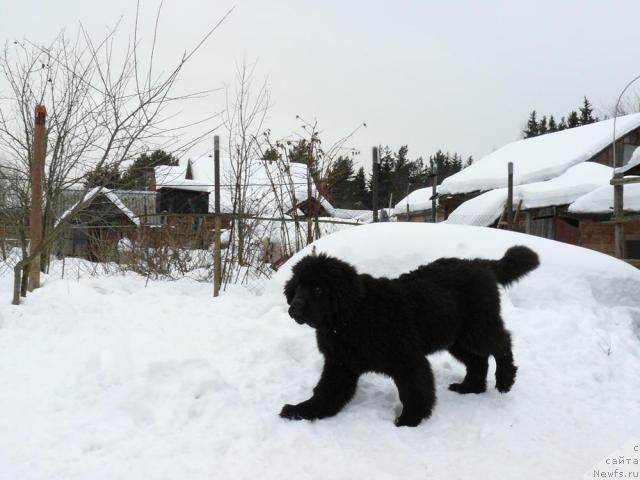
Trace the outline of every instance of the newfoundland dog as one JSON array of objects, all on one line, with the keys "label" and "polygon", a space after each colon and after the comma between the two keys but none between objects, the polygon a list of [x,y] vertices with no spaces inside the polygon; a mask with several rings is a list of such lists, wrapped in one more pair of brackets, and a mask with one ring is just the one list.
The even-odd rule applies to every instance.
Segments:
[{"label": "newfoundland dog", "polygon": [[435,401],[434,378],[426,355],[441,350],[447,350],[466,367],[466,376],[461,382],[450,384],[450,389],[461,394],[485,392],[489,355],[493,356],[496,363],[496,387],[501,393],[508,392],[514,383],[517,369],[514,365],[509,332],[505,329],[500,313],[500,299],[498,285],[509,285],[540,265],[537,254],[525,246],[514,246],[499,260],[442,258],[394,279],[373,277],[367,274],[358,274],[353,266],[336,258],[322,254],[305,256],[292,268],[292,276],[286,283],[284,291],[289,307],[288,313],[298,324],[306,324],[316,330],[317,345],[325,360],[321,376],[311,398],[296,405],[285,405],[280,414],[283,418],[314,420],[335,415],[348,403],[355,393],[359,376],[366,372],[378,372],[389,376],[395,382],[403,408],[395,422],[396,426],[416,426],[431,414]]}]

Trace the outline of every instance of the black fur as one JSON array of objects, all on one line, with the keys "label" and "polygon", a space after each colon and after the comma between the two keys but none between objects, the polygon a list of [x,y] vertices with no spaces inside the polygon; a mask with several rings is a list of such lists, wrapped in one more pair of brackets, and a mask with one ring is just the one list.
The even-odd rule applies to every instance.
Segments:
[{"label": "black fur", "polygon": [[294,266],[284,291],[292,318],[315,329],[318,347],[325,359],[323,371],[311,398],[297,405],[285,405],[279,415],[291,419],[319,419],[337,414],[353,398],[359,376],[366,372],[377,372],[390,376],[396,384],[403,407],[402,413],[396,420],[397,426],[415,426],[430,415],[435,402],[434,379],[426,355],[439,350],[447,350],[466,366],[467,373],[462,382],[451,384],[450,389],[461,394],[485,392],[489,356],[493,355],[496,362],[496,388],[501,392],[509,391],[515,380],[517,367],[513,363],[510,335],[504,327],[500,312],[499,284],[510,284],[538,266],[538,256],[527,247],[517,246],[509,249],[501,260],[442,258],[394,279],[376,278],[366,274],[358,274],[354,267],[339,259],[324,255],[305,257]]}]

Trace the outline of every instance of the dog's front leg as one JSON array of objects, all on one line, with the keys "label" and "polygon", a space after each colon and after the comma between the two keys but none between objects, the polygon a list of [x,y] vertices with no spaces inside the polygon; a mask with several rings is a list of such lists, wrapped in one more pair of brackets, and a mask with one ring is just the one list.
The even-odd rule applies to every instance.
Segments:
[{"label": "dog's front leg", "polygon": [[396,426],[416,426],[420,424],[423,419],[429,417],[435,403],[435,389],[433,375],[428,361],[425,357],[420,357],[406,363],[406,371],[396,373],[392,375],[394,381],[399,391],[399,396],[403,406],[402,412],[395,422]]},{"label": "dog's front leg", "polygon": [[296,405],[285,405],[280,413],[281,417],[295,420],[306,419],[310,420],[323,418],[335,415],[350,401],[354,394],[359,376],[348,370],[345,366],[326,360],[319,382],[313,391],[313,396],[307,400]]}]

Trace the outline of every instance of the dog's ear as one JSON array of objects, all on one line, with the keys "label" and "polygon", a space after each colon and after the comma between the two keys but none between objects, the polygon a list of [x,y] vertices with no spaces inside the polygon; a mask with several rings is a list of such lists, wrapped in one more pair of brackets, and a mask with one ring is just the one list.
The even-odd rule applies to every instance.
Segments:
[{"label": "dog's ear", "polygon": [[341,262],[338,269],[334,273],[332,277],[333,285],[331,292],[331,309],[336,321],[347,322],[351,316],[355,314],[355,311],[358,307],[358,301],[362,294],[362,286],[360,278],[355,268],[348,264]]}]

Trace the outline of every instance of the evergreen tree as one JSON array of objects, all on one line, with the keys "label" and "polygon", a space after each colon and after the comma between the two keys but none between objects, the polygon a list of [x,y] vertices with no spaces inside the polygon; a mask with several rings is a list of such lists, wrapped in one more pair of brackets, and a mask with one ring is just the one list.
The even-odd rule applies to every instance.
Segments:
[{"label": "evergreen tree", "polygon": [[529,138],[534,137],[539,135],[537,116],[535,109],[531,113],[527,122],[527,126],[525,130],[523,130],[523,134],[524,138]]},{"label": "evergreen tree", "polygon": [[354,180],[354,172],[352,158],[341,156],[334,161],[326,175],[326,194],[333,206],[340,208],[350,208],[353,203],[357,200],[355,193],[355,189],[352,184]]},{"label": "evergreen tree", "polygon": [[552,114],[549,118],[548,127],[548,132],[551,133],[558,131],[558,127],[554,118]]},{"label": "evergreen tree", "polygon": [[262,156],[262,159],[270,162],[279,160],[280,159],[280,155],[277,150],[276,148],[269,148],[264,151],[264,152]]},{"label": "evergreen tree", "polygon": [[564,116],[560,118],[562,119],[558,125],[558,131],[560,131],[564,130],[568,128],[565,117]]},{"label": "evergreen tree", "polygon": [[128,168],[122,175],[120,180],[121,188],[136,190],[145,190],[149,188],[151,175],[154,175],[154,168],[161,165],[177,166],[179,163],[178,159],[172,155],[162,150],[157,150],[147,154],[146,152],[140,155]]},{"label": "evergreen tree", "polygon": [[571,111],[567,119],[567,128],[572,128],[576,127],[580,125],[580,118],[577,112],[575,111]]},{"label": "evergreen tree", "polygon": [[548,133],[547,118],[546,116],[543,116],[541,120],[538,125],[538,134],[541,135]]},{"label": "evergreen tree", "polygon": [[366,176],[363,167],[360,167],[355,176],[352,183],[354,201],[350,206],[356,209],[371,209],[371,192],[367,188]]},{"label": "evergreen tree", "polygon": [[592,114],[593,110],[592,106],[586,96],[585,96],[583,101],[583,105],[580,109],[580,125],[585,125],[593,123],[598,121],[598,117],[594,118]]},{"label": "evergreen tree", "polygon": [[86,188],[101,187],[112,189],[120,188],[121,183],[121,176],[117,164],[105,164],[101,166],[97,166],[91,171],[86,174],[84,182]]}]

